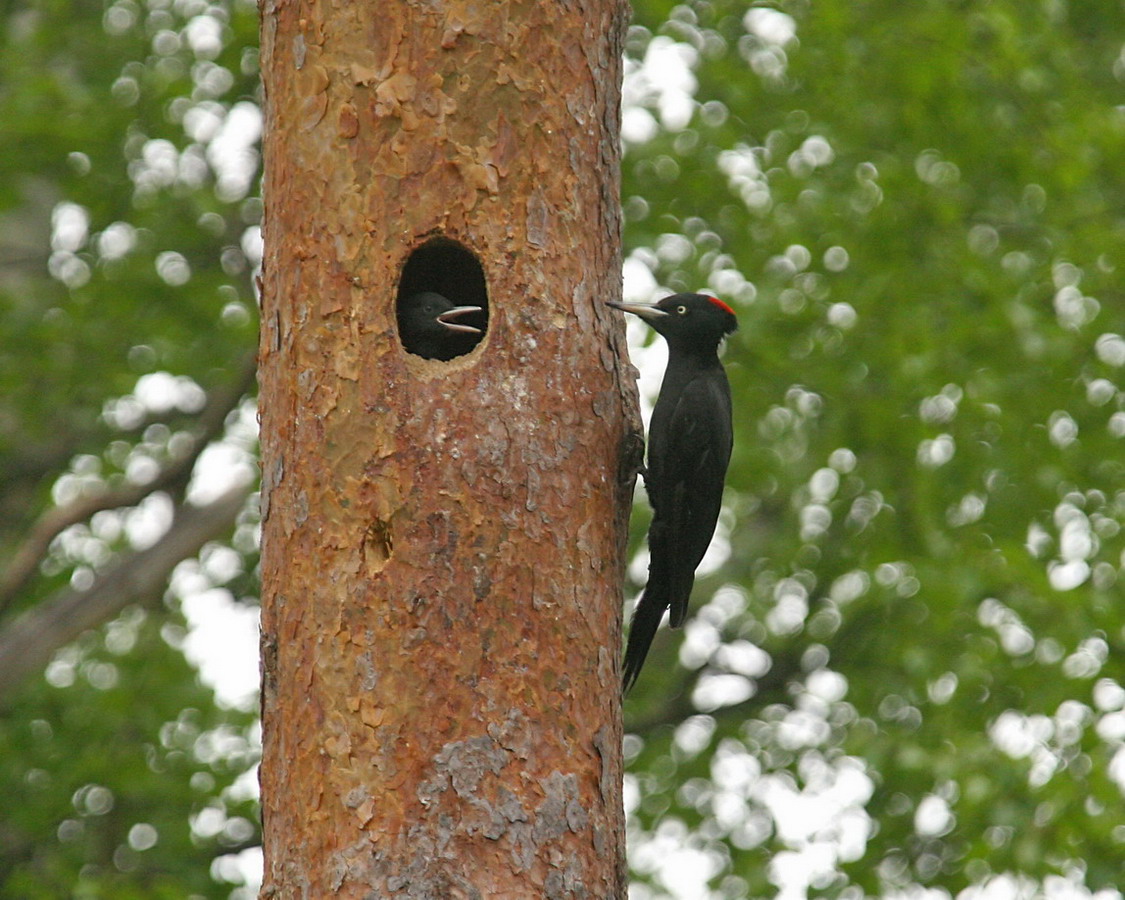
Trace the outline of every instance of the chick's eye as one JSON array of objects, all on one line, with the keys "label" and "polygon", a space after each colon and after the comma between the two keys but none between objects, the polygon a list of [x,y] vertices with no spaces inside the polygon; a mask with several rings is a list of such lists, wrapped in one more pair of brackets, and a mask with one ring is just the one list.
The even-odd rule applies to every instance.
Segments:
[{"label": "chick's eye", "polygon": [[687,313],[687,307],[683,305],[677,306],[677,314],[683,315]]}]

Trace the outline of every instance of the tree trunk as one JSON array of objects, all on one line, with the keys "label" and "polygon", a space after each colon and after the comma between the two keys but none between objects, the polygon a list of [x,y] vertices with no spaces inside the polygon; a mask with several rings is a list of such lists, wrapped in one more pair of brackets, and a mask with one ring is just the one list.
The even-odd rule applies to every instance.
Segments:
[{"label": "tree trunk", "polygon": [[[618,667],[623,556],[638,424],[621,323],[603,303],[620,295],[618,113],[624,5],[621,1],[384,0],[365,4],[267,3],[263,9],[262,69],[266,92],[266,216],[261,355],[264,897],[621,897],[625,894]],[[396,301],[419,289],[487,308],[475,321],[488,331],[475,349],[446,363],[405,352],[396,326]]]}]

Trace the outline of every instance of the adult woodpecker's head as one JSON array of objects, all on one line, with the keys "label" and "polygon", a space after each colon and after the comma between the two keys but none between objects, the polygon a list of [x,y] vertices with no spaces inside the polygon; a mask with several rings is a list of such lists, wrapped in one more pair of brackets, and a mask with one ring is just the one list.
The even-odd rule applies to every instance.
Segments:
[{"label": "adult woodpecker's head", "polygon": [[458,320],[465,316],[482,312],[481,306],[457,306],[444,296],[434,292],[420,292],[400,300],[397,314],[400,338],[407,352],[430,359],[448,360],[467,352],[479,342],[482,329]]},{"label": "adult woodpecker's head", "polygon": [[737,329],[737,320],[733,311],[726,303],[707,294],[682,293],[667,297],[654,304],[644,304],[609,301],[610,306],[638,315],[667,340],[670,350],[689,352],[714,352],[723,338]]}]

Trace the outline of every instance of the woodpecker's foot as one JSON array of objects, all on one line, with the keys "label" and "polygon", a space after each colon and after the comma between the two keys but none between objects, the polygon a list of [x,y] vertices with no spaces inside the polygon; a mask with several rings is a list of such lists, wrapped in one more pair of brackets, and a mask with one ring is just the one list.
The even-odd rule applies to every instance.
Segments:
[{"label": "woodpecker's foot", "polygon": [[643,435],[637,432],[632,431],[623,436],[619,454],[618,479],[623,486],[630,486],[638,475],[647,480],[647,470],[644,464],[644,451],[645,447]]}]

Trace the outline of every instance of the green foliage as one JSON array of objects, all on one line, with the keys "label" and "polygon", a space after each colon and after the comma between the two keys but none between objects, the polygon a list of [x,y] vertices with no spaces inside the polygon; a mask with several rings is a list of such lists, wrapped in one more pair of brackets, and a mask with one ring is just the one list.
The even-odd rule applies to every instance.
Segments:
[{"label": "green foliage", "polygon": [[2,830],[4,848],[0,863],[0,896],[16,898],[99,897],[228,897],[230,889],[211,878],[211,860],[257,843],[256,805],[243,777],[255,760],[252,717],[217,709],[211,689],[203,687],[174,644],[182,627],[166,616],[133,611],[101,634],[91,634],[59,656],[48,671],[49,682],[35,683],[9,710],[0,734],[0,756],[7,799]]},{"label": "green foliage", "polygon": [[[739,305],[741,327],[725,355],[736,395],[736,449],[727,494],[734,520],[727,563],[697,585],[697,603],[711,595],[681,656],[693,670],[677,683],[662,675],[679,641],[667,634],[630,704],[631,728],[645,738],[633,767],[642,793],[634,822],[650,836],[671,820],[688,824],[694,846],[713,856],[717,896],[761,895],[781,878],[821,896],[874,895],[919,884],[951,894],[1005,873],[1068,879],[1092,889],[1115,886],[1122,847],[1122,617],[1119,582],[1125,513],[1122,265],[1125,123],[1120,111],[1122,19],[1106,5],[898,3],[781,3],[775,11],[718,1],[675,6],[668,22],[639,4],[629,52],[637,59],[667,37],[694,48],[695,115],[626,150],[627,246],[670,291],[708,286]],[[855,788],[847,820],[831,809],[832,788],[858,766],[872,793]],[[717,776],[729,755],[746,754],[761,770],[728,790]],[[804,795],[822,797],[809,822],[785,820]],[[694,709],[705,744],[684,753],[693,732],[673,727]],[[779,861],[792,850],[805,869],[784,879]],[[654,887],[669,873],[637,851]],[[860,847],[842,852],[844,820]],[[779,41],[770,27],[789,25],[796,39]],[[683,692],[665,714],[667,691]]]},{"label": "green foliage", "polygon": [[[239,244],[247,225],[257,222],[260,203],[246,192],[255,185],[253,161],[241,193],[217,181],[207,157],[209,123],[221,123],[233,105],[257,95],[254,8],[240,3],[212,8],[203,3],[141,5],[123,0],[112,4],[17,3],[6,9],[0,43],[5,75],[0,87],[0,188],[0,314],[5,336],[0,356],[0,495],[6,499],[0,538],[24,531],[38,506],[23,501],[27,484],[38,485],[37,499],[76,453],[102,454],[111,435],[99,418],[108,399],[130,393],[139,375],[162,370],[191,376],[209,389],[252,344],[256,325],[248,262]],[[214,30],[222,44],[201,37]]]},{"label": "green foliage", "polygon": [[[234,114],[257,111],[256,14],[251,4],[29,1],[4,5],[0,33],[0,333],[0,571],[43,513],[100,485],[116,486],[168,460],[199,411],[190,391],[162,408],[131,397],[141,376],[163,373],[182,387],[222,388],[230,383],[256,336],[256,305],[250,280],[253,228],[259,216],[255,135],[250,135],[241,173],[215,163],[215,139]],[[257,758],[253,713],[221,708],[181,653],[183,621],[170,595],[167,607],[156,596],[145,613],[135,609],[60,653],[46,672],[7,700],[0,722],[0,891],[2,898],[167,898],[231,896],[227,855],[258,844],[256,807],[245,778]],[[105,512],[59,536],[31,583],[0,610],[2,626],[69,583],[79,589],[137,542],[129,513]],[[241,548],[252,572],[253,541]]]}]

